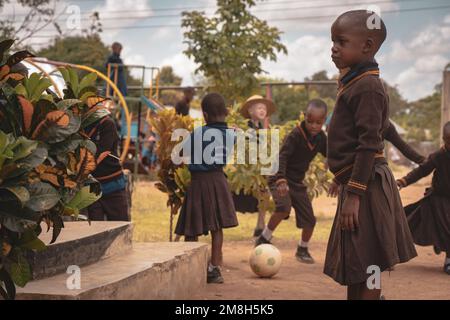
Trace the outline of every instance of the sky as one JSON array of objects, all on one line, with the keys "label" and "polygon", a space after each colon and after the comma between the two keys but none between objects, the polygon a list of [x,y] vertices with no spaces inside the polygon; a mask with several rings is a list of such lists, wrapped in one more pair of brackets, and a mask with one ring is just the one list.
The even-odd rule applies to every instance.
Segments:
[{"label": "sky", "polygon": [[[267,0],[258,1],[252,12],[261,19],[266,19],[270,25],[278,27],[283,33],[281,39],[288,49],[288,55],[280,54],[276,62],[263,61],[263,69],[267,72],[266,76],[281,78],[287,81],[300,81],[318,71],[326,70],[330,77],[338,72],[330,59],[331,50],[330,27],[335,18],[341,13],[351,9],[369,9],[379,12],[388,29],[388,36],[377,57],[383,78],[392,85],[396,85],[403,97],[410,101],[416,100],[432,93],[436,85],[442,82],[442,73],[445,67],[450,61],[450,1],[445,0]],[[58,18],[62,29],[72,29],[70,17],[72,13],[81,12],[81,28],[87,27],[89,14],[98,10],[104,30],[101,34],[102,40],[108,44],[118,40],[124,47],[122,54],[125,63],[160,67],[166,65],[171,65],[176,73],[183,78],[183,85],[193,84],[196,65],[184,55],[183,31],[180,26],[181,17],[180,12],[184,10],[195,10],[204,11],[210,16],[215,13],[216,0],[82,0],[74,1],[60,0],[56,6],[56,11],[63,14]],[[44,29],[29,42],[37,49],[48,44],[55,32],[53,28],[49,27]],[[20,19],[21,7],[12,0],[0,14],[14,14]],[[76,28],[71,34],[79,32]]]}]

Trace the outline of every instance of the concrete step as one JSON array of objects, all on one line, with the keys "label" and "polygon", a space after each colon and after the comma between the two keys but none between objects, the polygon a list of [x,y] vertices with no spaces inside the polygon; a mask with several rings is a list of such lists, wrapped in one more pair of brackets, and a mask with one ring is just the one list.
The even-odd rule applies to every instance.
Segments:
[{"label": "concrete step", "polygon": [[[74,265],[83,266],[94,263],[100,260],[122,254],[132,249],[132,224],[129,222],[123,222],[93,221],[90,226],[87,222],[65,222],[65,227],[61,232],[56,242],[48,246],[47,250],[39,252],[30,252],[27,257],[32,269],[33,279],[41,279],[61,273],[65,273],[69,265]],[[51,229],[48,233],[44,231],[39,238],[47,244],[50,243],[52,234]]]},{"label": "concrete step", "polygon": [[60,274],[46,279],[30,281],[24,288],[17,288],[17,299],[56,299],[73,300],[78,299],[87,300],[146,299],[187,299],[192,296],[193,292],[204,289],[206,282],[206,276],[208,253],[208,244],[191,242],[174,242],[170,243],[134,243],[131,252],[101,260],[94,264],[80,268],[80,289],[68,289],[67,282],[74,284],[74,274]]}]

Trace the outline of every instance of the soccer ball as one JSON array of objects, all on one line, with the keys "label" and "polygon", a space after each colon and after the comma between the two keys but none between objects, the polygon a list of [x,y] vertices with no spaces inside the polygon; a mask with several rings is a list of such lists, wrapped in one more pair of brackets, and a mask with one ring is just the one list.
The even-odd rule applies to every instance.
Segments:
[{"label": "soccer ball", "polygon": [[260,277],[269,278],[277,274],[280,268],[282,260],[281,254],[279,250],[274,246],[270,244],[262,244],[253,249],[249,260],[250,266],[253,272]]}]

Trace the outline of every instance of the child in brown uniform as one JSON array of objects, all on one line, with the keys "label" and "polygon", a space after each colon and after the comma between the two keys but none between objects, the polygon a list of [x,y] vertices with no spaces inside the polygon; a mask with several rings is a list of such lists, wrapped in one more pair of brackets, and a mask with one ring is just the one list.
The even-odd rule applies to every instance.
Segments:
[{"label": "child in brown uniform", "polygon": [[308,250],[308,243],[312,236],[316,221],[310,199],[308,197],[307,188],[303,183],[304,178],[312,160],[313,160],[318,152],[325,156],[327,147],[326,136],[322,129],[326,119],[327,111],[327,104],[318,98],[309,102],[307,107],[305,119],[302,123],[292,130],[283,143],[279,156],[279,169],[276,175],[269,178],[269,184],[272,195],[276,205],[275,213],[271,217],[261,236],[257,238],[255,245],[269,243],[273,232],[282,220],[288,218],[292,207],[294,207],[296,218],[296,224],[298,228],[302,229],[302,236],[297,249],[296,256],[299,261],[307,263],[314,263],[314,259],[311,256]]},{"label": "child in brown uniform", "polygon": [[[328,131],[328,165],[341,185],[339,192],[338,207],[328,244],[324,272],[340,284],[348,286],[347,295],[348,299],[380,299],[381,288],[369,289],[366,282],[371,274],[369,267],[377,266],[381,272],[391,268],[396,264],[408,261],[417,255],[408,226],[395,180],[383,156],[383,133],[389,126],[388,98],[380,79],[378,66],[374,58],[386,37],[386,29],[382,20],[374,13],[363,10],[348,11],[338,17],[331,29],[333,45],[332,50],[332,60],[339,69],[350,67],[349,71],[342,77],[335,108]],[[368,29],[368,20],[374,17],[380,23],[378,28]]]},{"label": "child in brown uniform", "polygon": [[417,202],[406,207],[405,210],[408,220],[409,226],[413,236],[415,243],[422,246],[433,245],[437,254],[442,251],[446,252],[446,256],[444,264],[444,272],[450,275],[450,121],[444,127],[444,147],[429,156],[427,160],[403,178],[397,181],[398,186],[402,188],[414,183],[433,172],[432,186],[426,190],[424,198]]},{"label": "child in brown uniform", "polygon": [[[225,122],[227,111],[224,98],[215,92],[205,96],[201,103],[202,110],[206,125],[196,129],[185,143],[190,144],[189,159],[189,170],[191,174],[191,183],[187,190],[180,213],[175,232],[178,236],[185,236],[185,241],[197,241],[198,236],[210,233],[212,238],[211,253],[211,261],[208,267],[207,278],[207,283],[222,283],[223,279],[220,270],[222,260],[223,228],[230,228],[238,225],[236,214],[230,190],[223,169],[226,164],[229,155],[231,146],[226,144],[229,140],[234,142],[234,135],[233,130],[228,128]],[[210,149],[211,139],[206,138],[206,134],[217,134],[223,138],[213,136],[215,145],[213,158],[204,158],[205,149]],[[198,139],[202,141],[193,141]],[[223,141],[214,140],[219,139]]]}]

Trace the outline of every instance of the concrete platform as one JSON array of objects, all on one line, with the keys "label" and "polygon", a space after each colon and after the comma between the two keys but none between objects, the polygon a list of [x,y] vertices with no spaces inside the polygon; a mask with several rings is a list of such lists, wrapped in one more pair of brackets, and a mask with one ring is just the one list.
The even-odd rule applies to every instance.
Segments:
[{"label": "concrete platform", "polygon": [[[87,222],[65,222],[65,227],[62,231],[56,242],[48,246],[47,250],[39,252],[30,252],[27,257],[32,269],[33,279],[40,279],[66,272],[68,266],[73,265],[83,266],[94,263],[100,260],[123,254],[130,251],[132,247],[132,224],[129,222],[121,222],[93,221],[90,226]],[[51,240],[52,234],[51,229],[48,233],[44,231],[39,237],[44,243],[49,244]]]},{"label": "concrete platform", "polygon": [[69,274],[60,274],[45,279],[35,280],[27,284],[25,288],[17,288],[17,299],[131,299],[188,299],[193,293],[203,289],[206,285],[206,273],[208,254],[208,247],[205,243],[179,242],[175,243],[134,243],[131,250],[122,254],[112,256],[81,268],[81,290],[69,290],[66,284]]}]

